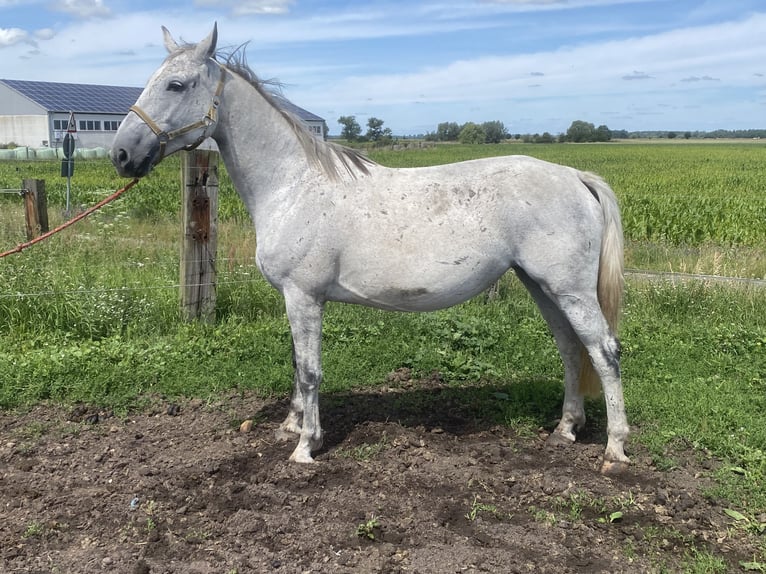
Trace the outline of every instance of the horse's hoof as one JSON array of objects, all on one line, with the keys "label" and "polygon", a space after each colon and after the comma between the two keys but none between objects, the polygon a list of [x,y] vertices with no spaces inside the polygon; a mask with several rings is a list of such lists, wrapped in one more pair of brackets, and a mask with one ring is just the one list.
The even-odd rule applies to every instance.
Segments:
[{"label": "horse's hoof", "polygon": [[624,474],[628,470],[629,466],[629,461],[614,461],[604,460],[602,464],[601,470],[601,474],[608,476],[618,476]]},{"label": "horse's hoof", "polygon": [[553,431],[548,437],[545,442],[546,446],[550,448],[560,448],[567,447],[571,446],[575,441],[571,439],[558,432]]},{"label": "horse's hoof", "polygon": [[289,461],[304,464],[310,464],[315,462],[311,455],[302,450],[297,449],[290,455]]}]

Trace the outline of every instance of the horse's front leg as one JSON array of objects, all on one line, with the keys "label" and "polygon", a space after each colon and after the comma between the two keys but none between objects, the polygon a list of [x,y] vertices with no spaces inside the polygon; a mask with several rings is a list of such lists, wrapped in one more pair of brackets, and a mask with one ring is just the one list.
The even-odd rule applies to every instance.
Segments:
[{"label": "horse's front leg", "polygon": [[293,388],[293,392],[287,416],[276,431],[275,434],[277,440],[284,441],[292,440],[301,432],[304,407],[304,401],[300,386],[298,383],[298,378],[295,354],[295,347],[293,342],[292,347],[292,362],[294,373]]},{"label": "horse's front leg", "polygon": [[291,293],[286,290],[285,295],[286,305],[293,341],[293,349],[295,372],[294,382],[295,386],[289,414],[281,427],[283,431],[299,433],[299,441],[289,460],[305,463],[314,462],[310,453],[322,447],[322,432],[319,417],[318,390],[322,379],[321,360],[321,340],[323,307],[322,303],[302,293]]}]

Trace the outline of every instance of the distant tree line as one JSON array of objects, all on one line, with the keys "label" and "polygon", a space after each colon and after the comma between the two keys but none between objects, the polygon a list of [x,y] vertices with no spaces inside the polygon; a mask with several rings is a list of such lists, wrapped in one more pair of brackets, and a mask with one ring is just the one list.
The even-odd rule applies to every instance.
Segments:
[{"label": "distant tree line", "polygon": [[625,138],[661,138],[676,139],[674,138],[695,139],[766,139],[766,129],[758,129],[726,130],[721,129],[712,131],[646,131],[626,132]]},{"label": "distant tree line", "polygon": [[[642,131],[612,130],[606,125],[596,126],[592,123],[575,119],[565,133],[554,135],[548,132],[531,134],[510,134],[501,120],[481,123],[468,122],[463,124],[452,122],[439,123],[436,130],[423,136],[426,141],[443,142],[458,142],[466,144],[485,144],[498,143],[511,139],[540,144],[569,142],[574,143],[608,142],[614,139],[636,139],[640,138],[659,139],[674,139],[678,138],[691,139],[711,138],[724,139],[766,139],[766,129],[698,131]],[[388,145],[393,143],[394,137],[390,129],[383,127],[384,121],[374,117],[368,118],[366,134],[362,135],[362,128],[356,120],[355,116],[342,116],[336,121],[343,126],[340,137],[350,142],[370,142],[377,145]]]},{"label": "distant tree line", "polygon": [[477,144],[484,143],[499,143],[511,137],[502,121],[490,121],[479,124],[471,122],[460,125],[454,122],[445,122],[438,124],[436,131],[425,135],[425,141],[438,141],[442,142],[457,141],[461,143]]},{"label": "distant tree line", "polygon": [[349,116],[342,116],[336,121],[343,126],[340,136],[344,139],[350,142],[371,142],[377,145],[390,145],[393,141],[393,135],[390,128],[383,128],[384,121],[378,118],[370,117],[367,122],[367,132],[362,136],[362,129],[354,115]]},{"label": "distant tree line", "polygon": [[541,134],[519,134],[511,135],[501,121],[492,121],[479,124],[471,122],[460,125],[454,122],[445,122],[438,124],[436,131],[425,135],[426,141],[437,141],[442,142],[457,141],[461,143],[499,143],[508,139],[522,140],[527,143],[582,142],[603,142],[612,140],[612,132],[605,124],[597,127],[590,123],[578,120],[573,122],[565,134],[553,135],[548,132]]}]

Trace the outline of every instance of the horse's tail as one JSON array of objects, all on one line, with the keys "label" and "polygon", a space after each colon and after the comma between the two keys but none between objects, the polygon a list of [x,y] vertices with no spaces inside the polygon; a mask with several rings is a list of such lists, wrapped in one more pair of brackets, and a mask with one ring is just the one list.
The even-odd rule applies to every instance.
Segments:
[{"label": "horse's tail", "polygon": [[[623,259],[623,232],[619,209],[614,192],[603,179],[591,173],[581,172],[580,178],[600,203],[604,219],[604,226],[601,242],[597,289],[598,300],[605,318],[612,332],[616,337],[624,288]],[[582,358],[579,385],[580,392],[589,396],[597,396],[601,389],[600,381],[587,352],[583,346],[581,353]]]}]

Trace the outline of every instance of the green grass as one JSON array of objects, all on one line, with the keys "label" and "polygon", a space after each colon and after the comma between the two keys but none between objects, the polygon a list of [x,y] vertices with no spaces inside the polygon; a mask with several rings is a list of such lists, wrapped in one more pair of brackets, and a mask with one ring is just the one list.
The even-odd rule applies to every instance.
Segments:
[{"label": "green grass", "polygon": [[[219,228],[218,323],[209,326],[181,323],[178,308],[178,164],[166,160],[159,171],[114,205],[45,243],[0,261],[0,408],[19,408],[47,400],[66,403],[84,401],[128,410],[148,394],[213,397],[229,389],[251,389],[263,394],[287,394],[292,379],[288,328],[280,296],[261,279],[253,264],[255,236],[240,204],[222,177],[223,211]],[[714,495],[754,514],[766,511],[766,424],[766,289],[727,288],[698,282],[673,285],[630,278],[622,327],[624,381],[629,419],[661,469],[684,463],[684,452],[719,459]],[[621,200],[629,234],[627,264],[636,268],[766,277],[763,231],[764,179],[762,145],[649,146],[588,145],[514,146],[447,146],[407,152],[374,152],[378,160],[395,165],[432,163],[506,152],[531,154],[601,173],[613,184]],[[326,394],[382,384],[388,373],[403,366],[424,377],[437,370],[460,394],[460,403],[476,417],[524,428],[548,427],[561,411],[561,366],[548,330],[518,281],[509,276],[502,284],[501,298],[488,304],[481,298],[449,310],[413,315],[331,304],[327,307],[324,343]],[[56,164],[0,162],[0,187],[18,186],[22,177],[46,178],[52,222],[61,221],[62,187]],[[75,169],[76,198],[100,198],[120,183],[106,164],[82,161]],[[23,240],[19,198],[0,197],[0,240],[5,248]],[[702,195],[715,225],[695,222],[706,217],[672,195]],[[605,429],[603,405],[592,401],[587,408],[593,429]],[[651,235],[637,223],[648,212],[653,220]],[[754,229],[740,234],[738,219]]]}]

